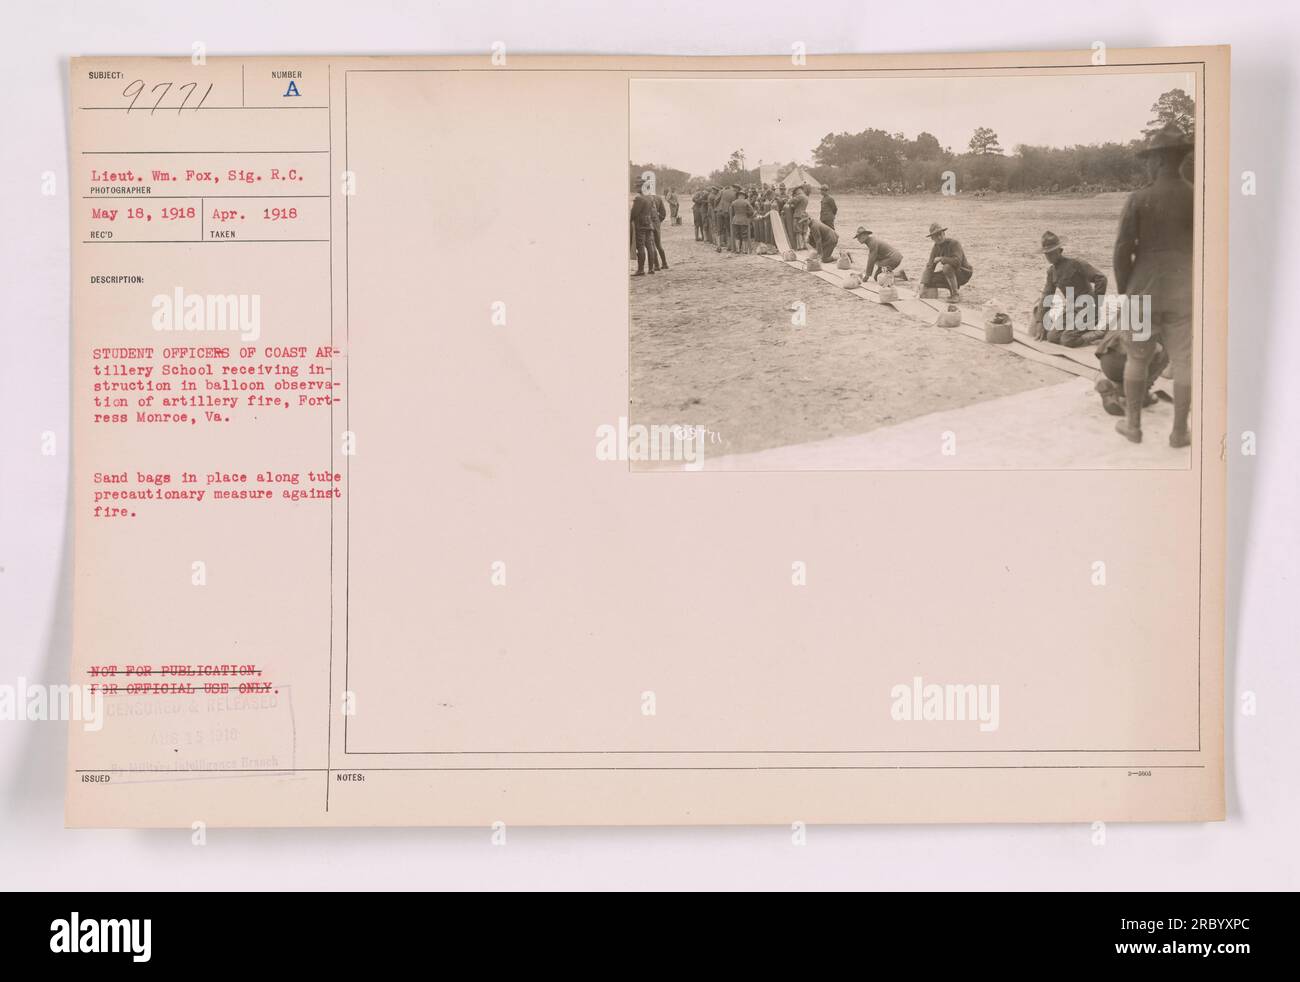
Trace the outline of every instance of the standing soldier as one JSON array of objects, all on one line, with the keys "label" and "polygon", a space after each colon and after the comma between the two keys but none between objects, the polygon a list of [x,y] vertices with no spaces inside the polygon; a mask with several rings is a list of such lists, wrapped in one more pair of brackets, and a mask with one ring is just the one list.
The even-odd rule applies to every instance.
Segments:
[{"label": "standing soldier", "polygon": [[806,184],[796,187],[790,200],[791,214],[791,224],[795,232],[796,241],[792,240],[792,248],[797,250],[803,248],[806,244],[803,218],[807,217],[808,192],[809,188]]},{"label": "standing soldier", "polygon": [[737,253],[745,253],[752,252],[751,227],[754,214],[753,208],[749,201],[748,194],[745,190],[740,190],[731,207],[731,228],[732,244],[731,251]]},{"label": "standing soldier", "polygon": [[703,241],[704,237],[704,231],[702,217],[702,203],[706,198],[708,194],[702,189],[696,191],[692,197],[692,212],[695,241]]},{"label": "standing soldier", "polygon": [[731,206],[736,198],[736,190],[734,185],[723,188],[718,197],[715,214],[715,222],[718,239],[716,251],[720,252],[730,248],[731,218]]},{"label": "standing soldier", "polygon": [[679,201],[675,189],[670,188],[667,194],[667,200],[671,216],[671,224],[675,226],[681,224],[679,213]]},{"label": "standing soldier", "polygon": [[652,195],[653,213],[652,219],[653,223],[653,248],[657,254],[659,267],[664,270],[668,269],[666,257],[662,244],[661,233],[661,225],[667,216],[667,208],[663,198],[657,195]]},{"label": "standing soldier", "polygon": [[838,209],[837,204],[832,195],[830,185],[824,185],[821,191],[820,222],[834,229]]},{"label": "standing soldier", "polygon": [[656,272],[658,259],[654,246],[654,216],[658,214],[652,197],[638,190],[631,206],[630,220],[636,248],[637,269],[633,276],[645,276],[647,255],[649,258],[649,273]]},{"label": "standing soldier", "polygon": [[1138,341],[1129,331],[1121,335],[1127,358],[1123,370],[1126,417],[1116,423],[1116,430],[1132,442],[1141,442],[1141,414],[1150,364],[1161,345],[1169,357],[1174,385],[1174,420],[1168,443],[1177,449],[1191,445],[1188,423],[1191,401],[1194,189],[1180,174],[1181,166],[1192,145],[1179,128],[1170,123],[1151,135],[1139,155],[1145,158],[1152,184],[1129,195],[1122,213],[1113,256],[1118,291],[1130,307],[1149,296],[1151,314],[1150,337]]},{"label": "standing soldier", "polygon": [[797,236],[792,217],[792,200],[786,193],[785,185],[782,183],[779,195],[780,212],[783,228],[791,249],[797,248],[796,241]]}]

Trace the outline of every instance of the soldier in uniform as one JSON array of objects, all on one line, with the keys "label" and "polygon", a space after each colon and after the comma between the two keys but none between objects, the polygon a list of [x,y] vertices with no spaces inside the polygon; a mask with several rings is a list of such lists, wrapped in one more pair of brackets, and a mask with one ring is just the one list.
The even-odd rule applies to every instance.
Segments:
[{"label": "soldier in uniform", "polygon": [[649,272],[653,274],[657,269],[658,258],[654,245],[655,218],[657,211],[653,196],[646,194],[638,189],[631,207],[630,220],[636,248],[637,270],[633,275],[638,276],[646,275],[647,255],[649,258]]},{"label": "soldier in uniform", "polygon": [[821,189],[820,222],[834,229],[838,208],[837,204],[832,195],[830,185],[826,185]]},{"label": "soldier in uniform", "polygon": [[[1077,347],[1101,340],[1105,334],[1098,321],[1103,311],[1102,302],[1107,290],[1107,277],[1086,261],[1064,257],[1063,242],[1054,232],[1048,231],[1042,235],[1040,252],[1047,258],[1049,266],[1044,286],[1031,314],[1030,330],[1033,338],[1070,347]],[[1072,295],[1076,302],[1087,296],[1097,316],[1091,321],[1097,327],[1087,330],[1070,330],[1061,325],[1048,330],[1044,317],[1058,289],[1067,297]]]},{"label": "soldier in uniform", "polygon": [[807,216],[808,193],[809,189],[807,185],[801,185],[796,187],[790,200],[791,216],[791,224],[795,232],[795,237],[792,241],[792,248],[797,250],[806,247],[804,224],[803,219]]},{"label": "soldier in uniform", "polygon": [[[1109,415],[1127,416],[1124,373],[1127,361],[1122,338],[1119,332],[1108,332],[1094,351],[1102,373],[1095,385],[1095,389],[1100,397],[1103,408]],[[1155,382],[1168,365],[1169,357],[1162,347],[1158,347],[1155,354],[1148,364],[1142,407],[1154,405],[1157,400],[1151,389]]]},{"label": "soldier in uniform", "polygon": [[778,198],[781,218],[787,241],[792,249],[797,248],[796,241],[797,237],[792,218],[792,199],[786,192],[785,185],[781,184]]},{"label": "soldier in uniform", "polygon": [[831,227],[805,214],[800,222],[801,236],[806,237],[809,244],[818,254],[823,263],[829,263],[835,260],[834,250],[838,243],[838,235]]},{"label": "soldier in uniform", "polygon": [[722,188],[717,201],[714,217],[717,234],[717,241],[716,252],[722,252],[731,248],[730,236],[731,232],[731,206],[736,197],[736,189],[734,185]]},{"label": "soldier in uniform", "polygon": [[1129,195],[1122,213],[1113,255],[1118,292],[1132,304],[1149,295],[1151,306],[1151,336],[1140,341],[1129,332],[1120,335],[1127,358],[1124,367],[1125,418],[1115,424],[1118,432],[1132,442],[1142,441],[1141,416],[1150,365],[1161,346],[1168,355],[1174,384],[1174,420],[1168,443],[1174,447],[1187,447],[1191,442],[1188,424],[1191,402],[1194,190],[1179,172],[1192,144],[1178,127],[1170,124],[1150,135],[1139,154],[1145,158],[1152,183]]},{"label": "soldier in uniform", "polygon": [[868,248],[868,258],[863,280],[874,277],[878,280],[880,273],[887,270],[893,272],[898,280],[907,281],[906,273],[900,268],[902,258],[901,252],[888,243],[874,235],[872,231],[860,226],[855,235],[855,239]]},{"label": "soldier in uniform", "polygon": [[928,235],[933,244],[920,284],[922,297],[936,297],[940,282],[947,286],[952,301],[960,300],[959,288],[967,283],[973,275],[973,267],[969,264],[959,241],[946,236],[947,228],[932,222]]},{"label": "soldier in uniform", "polygon": [[731,207],[731,230],[732,242],[731,251],[735,253],[747,253],[752,252],[751,226],[753,221],[754,211],[749,201],[748,192],[742,189],[738,193]]},{"label": "soldier in uniform", "polygon": [[667,215],[667,207],[663,198],[658,195],[652,195],[651,197],[654,208],[652,217],[653,227],[652,237],[653,247],[658,257],[658,269],[667,270],[668,266],[661,238],[661,226]]}]

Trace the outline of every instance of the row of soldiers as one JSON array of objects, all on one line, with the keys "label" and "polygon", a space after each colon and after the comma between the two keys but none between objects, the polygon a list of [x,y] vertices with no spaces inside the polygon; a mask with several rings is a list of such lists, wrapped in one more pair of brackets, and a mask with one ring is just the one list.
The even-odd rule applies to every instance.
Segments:
[{"label": "row of soldiers", "polygon": [[[692,196],[695,240],[714,244],[718,252],[751,253],[757,244],[778,245],[772,223],[779,217],[787,241],[792,249],[814,248],[822,262],[834,262],[839,239],[835,226],[839,208],[830,187],[822,186],[818,218],[807,213],[812,189],[806,182],[789,190],[782,184],[712,186],[698,191]],[[969,281],[974,272],[959,242],[946,234],[948,229],[934,222],[928,232],[933,247],[921,281],[923,295],[934,295],[939,285],[948,288],[951,299],[960,300],[960,287]],[[887,270],[898,279],[907,281],[900,251],[865,227],[859,226],[853,238],[867,249],[866,278],[878,277]]]},{"label": "row of soldiers", "polygon": [[787,240],[795,250],[807,247],[815,234],[813,222],[833,231],[838,208],[829,187],[822,187],[820,219],[814,219],[807,213],[812,187],[806,183],[787,189],[785,184],[735,184],[714,185],[696,192],[692,197],[692,210],[696,240],[714,244],[718,252],[752,253],[758,243],[777,244],[772,227],[772,213],[779,216]]}]

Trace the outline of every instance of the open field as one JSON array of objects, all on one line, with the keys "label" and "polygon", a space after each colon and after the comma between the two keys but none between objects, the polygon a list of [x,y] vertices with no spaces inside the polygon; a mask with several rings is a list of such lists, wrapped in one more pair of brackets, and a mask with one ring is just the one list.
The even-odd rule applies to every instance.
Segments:
[{"label": "open field", "polygon": [[[681,227],[662,226],[669,272],[630,280],[630,420],[642,423],[702,425],[716,435],[707,452],[714,457],[850,435],[1066,381],[1066,374],[961,336],[930,330],[912,319],[855,298],[803,273],[757,257],[734,257],[694,241],[688,208]],[[860,223],[869,226],[904,253],[904,265],[916,280],[930,245],[924,234],[931,220],[946,224],[962,243],[976,271],[962,298],[976,305],[990,298],[1023,322],[1045,278],[1046,264],[1036,250],[1039,235],[1049,228],[1068,239],[1068,252],[1087,258],[1110,276],[1110,252],[1123,194],[1088,197],[837,196],[842,248]],[[790,305],[797,300],[807,304],[807,326],[792,327]],[[816,215],[821,200],[814,194],[809,210]]]},{"label": "open field", "polygon": [[[1018,320],[1024,320],[1045,280],[1047,264],[1038,251],[1042,231],[1052,230],[1066,240],[1066,254],[1087,260],[1108,276],[1113,288],[1112,250],[1126,193],[1118,192],[1087,197],[1063,195],[1038,197],[997,195],[982,198],[933,194],[890,197],[859,195],[835,195],[839,211],[836,226],[842,245],[855,252],[852,236],[860,224],[871,229],[904,253],[904,267],[918,278],[931,244],[925,236],[931,221],[950,227],[949,234],[960,241],[976,273],[963,292],[963,300],[979,304],[991,299]],[[814,194],[808,209],[811,214],[819,213],[821,198]]]},{"label": "open field", "polygon": [[[755,256],[732,256],[694,242],[690,225],[663,228],[670,271],[631,280],[630,375],[630,421],[642,423],[701,425],[719,436],[707,448],[711,456],[739,453],[869,431],[928,413],[954,408],[1066,380],[1066,374],[956,335],[931,330],[909,318],[865,302],[808,275]],[[806,327],[792,326],[790,306],[795,300],[806,304]]]}]

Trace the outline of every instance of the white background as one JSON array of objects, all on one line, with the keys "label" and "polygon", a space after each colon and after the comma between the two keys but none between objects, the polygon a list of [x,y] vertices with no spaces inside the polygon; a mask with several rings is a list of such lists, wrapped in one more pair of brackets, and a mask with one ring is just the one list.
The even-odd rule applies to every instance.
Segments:
[{"label": "white background", "polygon": [[[0,332],[0,684],[67,682],[70,637],[68,145],[67,57],[79,54],[189,55],[193,41],[205,41],[208,54],[485,54],[498,39],[513,53],[789,54],[792,42],[805,41],[809,54],[1054,49],[1231,43],[1232,47],[1232,173],[1256,172],[1257,196],[1232,195],[1227,694],[1228,822],[1214,825],[1110,825],[1104,847],[1093,846],[1088,825],[811,828],[805,848],[792,847],[789,829],[511,829],[506,848],[492,847],[488,829],[211,831],[205,848],[191,846],[189,832],[68,832],[62,828],[65,724],[0,722],[0,889],[442,888],[1295,889],[1299,881],[1297,752],[1300,748],[1300,600],[1296,587],[1300,387],[1286,378],[1300,368],[1298,254],[1286,246],[1299,218],[1291,182],[1300,162],[1296,101],[1300,80],[1300,14],[1294,4],[1090,2],[1079,9],[1046,2],[910,4],[657,1],[650,4],[546,3],[225,2],[191,10],[184,3],[91,3],[8,4],[0,46],[5,81],[0,91],[0,269],[5,317]],[[1207,261],[1227,276],[1228,243],[1211,243]],[[1258,434],[1258,456],[1245,458],[1236,449],[1242,430]],[[42,432],[58,434],[58,454],[41,455]],[[59,194],[41,195],[42,173],[57,174]],[[1246,691],[1258,696],[1256,716],[1239,711]]]}]

